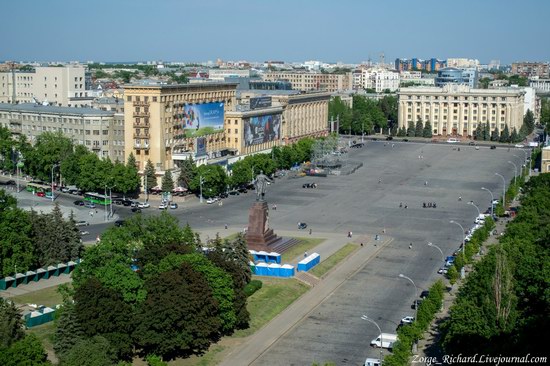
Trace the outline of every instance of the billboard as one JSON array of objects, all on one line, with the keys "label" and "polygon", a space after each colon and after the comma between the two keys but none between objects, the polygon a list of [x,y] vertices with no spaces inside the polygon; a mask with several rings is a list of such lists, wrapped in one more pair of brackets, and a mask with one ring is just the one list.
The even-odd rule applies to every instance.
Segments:
[{"label": "billboard", "polygon": [[265,97],[258,97],[250,98],[250,109],[257,109],[271,107],[272,105],[272,98],[268,96],[267,97],[263,96]]},{"label": "billboard", "polygon": [[223,130],[224,124],[224,103],[214,102],[216,103],[194,104],[189,104],[184,106],[182,121],[182,128],[185,130],[186,136],[199,136]]},{"label": "billboard", "polygon": [[280,113],[275,115],[266,115],[253,117],[244,119],[244,130],[245,146],[249,146],[266,142],[268,142],[280,139],[281,135],[281,117]]},{"label": "billboard", "polygon": [[196,156],[203,156],[207,154],[206,148],[207,140],[206,142],[206,137],[199,137],[197,138],[196,139]]}]

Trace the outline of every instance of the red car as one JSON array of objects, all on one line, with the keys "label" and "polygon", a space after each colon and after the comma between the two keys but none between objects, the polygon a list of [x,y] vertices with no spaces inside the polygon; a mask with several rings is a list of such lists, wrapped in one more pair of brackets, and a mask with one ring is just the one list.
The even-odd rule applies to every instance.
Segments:
[{"label": "red car", "polygon": [[45,197],[45,192],[38,192],[35,194],[39,197]]}]

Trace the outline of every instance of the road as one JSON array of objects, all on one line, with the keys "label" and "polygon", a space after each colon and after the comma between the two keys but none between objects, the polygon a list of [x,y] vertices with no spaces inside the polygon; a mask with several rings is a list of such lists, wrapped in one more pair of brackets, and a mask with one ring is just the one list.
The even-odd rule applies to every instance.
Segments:
[{"label": "road", "polygon": [[[364,166],[349,176],[309,177],[294,179],[283,178],[268,187],[266,198],[270,204],[277,204],[277,211],[270,211],[270,226],[276,230],[289,231],[295,230],[297,222],[306,222],[318,238],[325,233],[346,235],[349,230],[355,234],[372,236],[385,230],[394,240],[289,330],[269,344],[257,344],[257,353],[245,364],[264,365],[310,365],[314,362],[334,362],[338,365],[359,365],[368,357],[379,357],[378,351],[370,348],[369,342],[379,334],[374,325],[360,319],[364,313],[376,321],[383,331],[393,333],[402,316],[415,314],[410,305],[415,297],[413,285],[397,276],[401,273],[411,278],[421,292],[438,278],[437,270],[441,265],[441,253],[426,244],[430,241],[442,248],[445,254],[450,254],[460,245],[462,234],[458,226],[448,223],[452,219],[469,229],[477,213],[476,208],[465,203],[472,200],[484,211],[490,204],[490,195],[480,187],[486,187],[498,198],[502,191],[502,182],[495,172],[502,174],[508,182],[514,175],[513,166],[507,162],[523,163],[524,154],[514,149],[479,147],[460,146],[461,151],[449,144],[393,143],[381,141],[369,141],[363,149],[350,149],[349,159],[363,162]],[[211,234],[217,231],[223,234],[225,223],[232,229],[247,227],[248,211],[255,198],[253,192],[238,196],[230,196],[222,206],[201,204],[196,199],[181,205],[179,209],[169,211],[177,216],[182,224],[188,223],[196,230]],[[99,232],[110,224],[89,225],[89,232]],[[302,186],[306,182],[317,182],[318,188],[305,190]],[[121,218],[131,215],[128,208],[120,207],[118,212]],[[422,208],[422,202],[436,202],[437,208]],[[153,203],[153,208],[144,210],[145,215],[157,213]],[[255,345],[252,336],[245,346]],[[407,209],[398,207],[401,202]]]}]

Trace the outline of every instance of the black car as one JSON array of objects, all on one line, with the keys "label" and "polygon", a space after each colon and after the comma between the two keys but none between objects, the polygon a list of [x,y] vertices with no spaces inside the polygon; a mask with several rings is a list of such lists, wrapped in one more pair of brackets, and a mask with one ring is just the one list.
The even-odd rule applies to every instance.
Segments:
[{"label": "black car", "polygon": [[298,229],[306,229],[307,227],[307,223],[300,222],[299,224],[298,222]]},{"label": "black car", "polygon": [[141,208],[136,207],[132,207],[131,210],[131,211],[136,213],[140,213],[142,212]]},{"label": "black car", "polygon": [[393,140],[393,136],[388,136],[387,135],[386,140],[389,141]]},{"label": "black car", "polygon": [[477,144],[473,141],[470,141],[468,145],[470,146],[474,146]]},{"label": "black car", "polygon": [[423,301],[422,299],[419,299],[415,300],[411,306],[411,309],[418,309],[418,308]]},{"label": "black car", "polygon": [[490,149],[496,149],[496,145],[492,145],[491,144]]},{"label": "black car", "polygon": [[429,296],[429,290],[425,290],[421,292],[420,297],[422,299],[423,299]]},{"label": "black car", "polygon": [[409,140],[408,139],[404,139],[401,141],[405,142],[409,142]]},{"label": "black car", "polygon": [[119,220],[115,221],[114,225],[117,227],[120,227],[124,225],[125,221],[123,220]]},{"label": "black car", "polygon": [[13,180],[7,180],[9,181],[5,182],[5,185],[16,185],[16,182]]},{"label": "black car", "polygon": [[130,206],[132,203],[132,201],[130,200],[123,200],[122,203],[124,206]]},{"label": "black car", "polygon": [[377,141],[379,139],[376,138],[372,138],[372,141]]},{"label": "black car", "polygon": [[221,193],[220,196],[220,198],[227,198],[228,196],[228,194],[226,193]]},{"label": "black car", "polygon": [[113,204],[120,205],[124,204],[123,203],[123,200],[121,199],[113,199]]},{"label": "black car", "polygon": [[229,195],[240,195],[239,191],[237,190],[233,190],[229,192]]},{"label": "black car", "polygon": [[84,206],[85,204],[85,202],[81,200],[77,200],[73,202],[74,205],[79,206]]}]

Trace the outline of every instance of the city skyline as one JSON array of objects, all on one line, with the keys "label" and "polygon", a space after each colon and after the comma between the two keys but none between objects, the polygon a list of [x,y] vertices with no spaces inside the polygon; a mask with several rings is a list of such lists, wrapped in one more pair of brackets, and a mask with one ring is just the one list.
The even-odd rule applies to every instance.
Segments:
[{"label": "city skyline", "polygon": [[368,59],[375,61],[384,53],[386,63],[392,63],[395,58],[441,58],[461,57],[479,59],[483,64],[498,59],[503,65],[518,61],[550,61],[550,50],[537,44],[536,40],[549,38],[550,30],[544,26],[544,16],[550,9],[550,3],[529,0],[521,4],[523,8],[530,10],[529,17],[518,17],[517,2],[491,0],[480,2],[466,0],[458,5],[427,0],[421,6],[411,7],[409,2],[399,0],[391,3],[346,1],[335,4],[327,0],[294,2],[283,0],[277,2],[238,0],[228,3],[221,0],[214,0],[207,3],[189,3],[172,0],[164,0],[154,4],[140,0],[112,2],[99,0],[92,6],[86,3],[58,0],[51,3],[33,1],[23,2],[9,2],[3,6],[6,14],[13,14],[0,24],[0,30],[10,35],[3,40],[3,59],[23,61],[137,61],[156,60],[198,62],[213,61],[217,59],[254,61],[279,60],[294,62],[314,59],[329,62],[359,63]]}]

